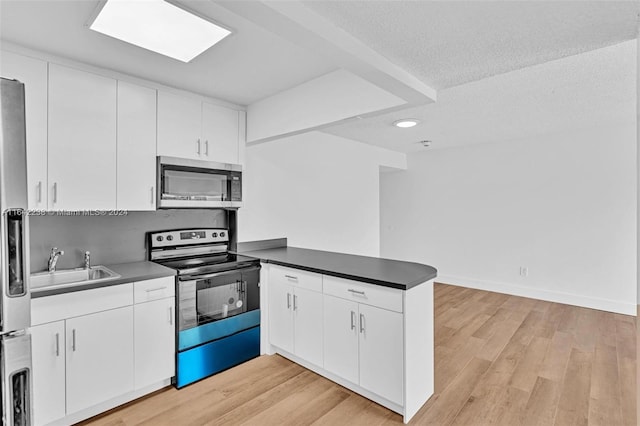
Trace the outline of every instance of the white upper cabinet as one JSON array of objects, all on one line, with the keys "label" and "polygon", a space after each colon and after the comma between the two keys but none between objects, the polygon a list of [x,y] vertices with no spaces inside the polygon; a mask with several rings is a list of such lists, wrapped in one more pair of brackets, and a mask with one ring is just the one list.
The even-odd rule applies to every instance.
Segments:
[{"label": "white upper cabinet", "polygon": [[6,78],[19,80],[25,84],[25,103],[26,125],[28,192],[28,209],[47,209],[47,66],[47,62],[3,51],[0,63],[0,74]]},{"label": "white upper cabinet", "polygon": [[157,142],[157,149],[158,155],[186,158],[199,159],[203,148],[201,138],[201,102],[198,100],[166,92],[158,91]]},{"label": "white upper cabinet", "polygon": [[143,211],[156,209],[155,191],[156,171],[156,90],[124,82],[118,80],[117,98],[117,208],[121,210],[128,210]]},{"label": "white upper cabinet", "polygon": [[116,203],[116,80],[50,63],[49,68],[48,176],[49,196],[49,210],[115,209]]},{"label": "white upper cabinet", "polygon": [[203,102],[202,106],[202,123],[203,157],[208,160],[226,163],[239,164],[239,111]]},{"label": "white upper cabinet", "polygon": [[239,146],[241,134],[239,130],[240,118],[239,111],[201,101],[200,99],[158,91],[158,132],[157,151],[160,156],[170,156],[236,164],[240,163],[239,154]]}]

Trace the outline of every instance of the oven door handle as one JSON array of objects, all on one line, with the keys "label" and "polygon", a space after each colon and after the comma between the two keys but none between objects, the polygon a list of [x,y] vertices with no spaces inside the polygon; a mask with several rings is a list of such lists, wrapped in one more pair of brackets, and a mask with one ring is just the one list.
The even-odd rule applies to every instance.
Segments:
[{"label": "oven door handle", "polygon": [[258,270],[262,267],[258,266],[251,267],[247,267],[220,272],[208,274],[200,275],[195,274],[191,275],[179,276],[179,281],[189,281],[200,280],[218,277],[228,275],[235,274],[241,272],[247,272],[255,270]]}]

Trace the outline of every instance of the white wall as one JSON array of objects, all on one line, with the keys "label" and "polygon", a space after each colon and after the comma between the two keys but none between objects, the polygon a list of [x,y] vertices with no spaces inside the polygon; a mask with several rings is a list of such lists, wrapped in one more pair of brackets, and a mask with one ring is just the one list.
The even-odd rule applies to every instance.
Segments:
[{"label": "white wall", "polygon": [[272,238],[287,237],[290,246],[374,256],[379,255],[379,173],[380,165],[402,167],[406,162],[405,155],[319,132],[313,132],[247,147],[246,152],[246,168],[244,172],[244,206],[239,211],[239,242]]},{"label": "white wall", "polygon": [[[385,174],[381,182],[381,256],[429,263],[439,270],[439,281],[630,314],[635,314],[636,284],[636,124],[595,125],[581,130],[473,146],[438,150],[408,155],[408,171]],[[528,277],[520,276],[520,266],[528,267]]]}]

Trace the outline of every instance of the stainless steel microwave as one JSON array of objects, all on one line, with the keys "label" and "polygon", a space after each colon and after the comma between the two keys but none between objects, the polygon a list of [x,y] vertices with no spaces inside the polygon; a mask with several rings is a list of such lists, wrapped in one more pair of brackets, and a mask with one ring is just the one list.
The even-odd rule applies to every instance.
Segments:
[{"label": "stainless steel microwave", "polygon": [[158,208],[166,209],[175,208],[237,208],[242,206],[242,169],[240,165],[163,156],[158,156],[157,161],[157,168]]}]

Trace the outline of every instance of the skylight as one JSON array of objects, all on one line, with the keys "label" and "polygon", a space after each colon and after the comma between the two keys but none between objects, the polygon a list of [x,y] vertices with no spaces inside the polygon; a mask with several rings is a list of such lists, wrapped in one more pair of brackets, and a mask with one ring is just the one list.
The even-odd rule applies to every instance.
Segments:
[{"label": "skylight", "polygon": [[91,25],[90,29],[129,43],[184,62],[188,62],[208,49],[230,34],[228,30],[190,13],[172,4],[162,0],[107,0]]}]

